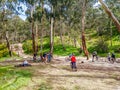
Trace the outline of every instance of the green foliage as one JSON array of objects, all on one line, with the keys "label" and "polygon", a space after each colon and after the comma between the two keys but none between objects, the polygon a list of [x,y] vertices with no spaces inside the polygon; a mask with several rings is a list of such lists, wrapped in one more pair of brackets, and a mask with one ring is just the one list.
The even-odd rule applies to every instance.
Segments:
[{"label": "green foliage", "polygon": [[16,56],[9,57],[11,56],[9,56],[0,58],[0,61],[11,60],[16,60],[14,59],[21,60],[23,58],[19,57],[16,55]]},{"label": "green foliage", "polygon": [[8,54],[8,49],[7,49],[5,44],[0,44],[0,59],[2,57],[6,57],[9,53]]},{"label": "green foliage", "polygon": [[22,47],[25,53],[30,54],[28,53],[32,53],[32,42],[33,41],[29,40],[25,42],[24,42]]},{"label": "green foliage", "polygon": [[78,56],[79,54],[80,56],[80,54],[77,48],[76,48],[72,46],[67,45],[63,46],[66,48],[64,49],[62,45],[55,45],[54,48],[54,54],[59,55],[64,55],[62,56],[68,55],[72,53],[73,53]]},{"label": "green foliage", "polygon": [[107,53],[108,51],[108,45],[105,41],[101,40],[98,41],[92,46],[87,49],[92,53],[93,51],[97,51],[99,53]]},{"label": "green foliage", "polygon": [[0,57],[6,57],[8,54],[8,49],[4,49],[0,51]]},{"label": "green foliage", "polygon": [[16,69],[11,66],[3,66],[5,67],[1,67],[0,70],[0,90],[17,90],[21,87],[25,85],[27,85],[30,80],[31,75],[32,75],[30,71],[28,70],[26,70]]},{"label": "green foliage", "polygon": [[2,49],[6,48],[6,45],[4,44],[0,44],[0,50],[4,50]]},{"label": "green foliage", "polygon": [[120,45],[113,45],[115,46],[111,46],[109,49],[110,52],[119,53],[120,53]]},{"label": "green foliage", "polygon": [[[72,53],[76,54],[74,55],[79,55],[81,50],[69,45],[64,45],[65,49],[64,49],[62,45],[57,42],[58,43],[54,45],[54,51],[53,49],[54,52],[53,53],[57,55],[68,55]],[[30,42],[33,42],[29,40],[25,42],[24,42],[23,46],[24,52],[28,54],[32,53],[32,43]],[[45,53],[50,51],[50,48],[49,39],[50,38],[46,37],[44,39],[43,45],[43,49],[42,53]],[[38,43],[38,54],[40,54],[40,43]],[[57,40],[57,39],[56,38],[56,40]]]}]

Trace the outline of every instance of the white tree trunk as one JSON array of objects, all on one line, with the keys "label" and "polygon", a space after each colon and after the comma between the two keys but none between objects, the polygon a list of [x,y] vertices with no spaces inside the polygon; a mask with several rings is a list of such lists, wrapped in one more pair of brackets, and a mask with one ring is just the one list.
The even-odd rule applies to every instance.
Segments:
[{"label": "white tree trunk", "polygon": [[[52,15],[51,19],[51,23],[50,36],[50,52],[53,53],[53,29],[54,19]],[[52,7],[52,13],[53,14],[53,5]]]}]

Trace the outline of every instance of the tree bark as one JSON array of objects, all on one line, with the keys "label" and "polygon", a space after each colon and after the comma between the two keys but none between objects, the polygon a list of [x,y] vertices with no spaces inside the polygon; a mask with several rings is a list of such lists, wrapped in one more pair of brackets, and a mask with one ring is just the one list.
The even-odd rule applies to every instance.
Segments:
[{"label": "tree bark", "polygon": [[64,46],[63,39],[63,35],[62,37],[63,31],[62,26],[62,22],[60,20],[60,40],[64,51],[65,50],[66,50]]},{"label": "tree bark", "polygon": [[53,13],[53,5],[52,7],[52,12],[51,23],[50,36],[50,53],[53,54],[53,26],[54,22]]},{"label": "tree bark", "polygon": [[10,45],[7,34],[5,32],[5,35],[7,46],[9,53],[10,57],[12,57],[12,52],[10,46]]},{"label": "tree bark", "polygon": [[83,1],[82,12],[82,48],[86,57],[87,57],[87,61],[89,58],[89,53],[87,49],[85,37],[85,32],[84,34],[85,30],[85,19],[86,7],[86,1],[87,0]]},{"label": "tree bark", "polygon": [[104,0],[97,0],[99,1],[106,12],[110,17],[112,19],[118,30],[120,33],[120,24],[116,17],[114,15],[111,11],[103,1]]},{"label": "tree bark", "polygon": [[77,47],[76,42],[76,37],[74,37],[74,47]]},{"label": "tree bark", "polygon": [[36,53],[37,55],[35,47],[36,46],[35,43],[35,36],[34,27],[34,23],[33,12],[33,8],[31,8],[31,24],[32,36],[32,42],[33,54],[34,60],[36,57]]},{"label": "tree bark", "polygon": [[36,55],[38,51],[38,24],[36,22],[36,36],[35,41],[36,45],[35,43],[36,46],[35,47]]},{"label": "tree bark", "polygon": [[40,44],[40,55],[43,55],[43,27],[44,19],[43,16],[44,18],[43,11],[44,13],[43,8],[43,3],[44,5],[43,1],[44,0],[40,1],[42,2],[42,12],[41,25],[41,31]]},{"label": "tree bark", "polygon": [[34,23],[33,19],[31,23],[32,35],[32,41],[33,51],[33,55],[37,53],[36,52],[35,45],[36,47],[35,42],[35,36],[34,27]]},{"label": "tree bark", "polygon": [[5,32],[3,33],[5,33],[5,37],[7,46],[9,53],[10,57],[12,57],[12,52],[10,46],[9,40],[8,39],[8,35],[6,31],[6,22],[8,20],[4,20],[5,15],[5,11],[6,12],[4,8],[3,7],[2,18],[3,26],[5,26],[4,28]]},{"label": "tree bark", "polygon": [[110,44],[112,47],[112,38],[113,34],[112,27],[112,21],[110,19],[110,27],[109,25],[110,29]]}]

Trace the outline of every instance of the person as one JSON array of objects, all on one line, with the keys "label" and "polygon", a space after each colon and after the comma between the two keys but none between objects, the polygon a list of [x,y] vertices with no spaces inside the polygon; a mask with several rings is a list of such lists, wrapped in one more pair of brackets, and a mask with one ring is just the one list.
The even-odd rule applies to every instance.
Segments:
[{"label": "person", "polygon": [[33,61],[36,61],[36,54],[34,54],[33,57]]},{"label": "person", "polygon": [[109,62],[111,58],[111,57],[110,53],[108,53],[108,58],[107,56],[108,60]]},{"label": "person", "polygon": [[47,59],[47,54],[45,53],[44,52],[42,59],[45,64]]},{"label": "person", "polygon": [[72,54],[71,59],[71,66],[72,70],[73,70],[77,71],[76,62],[76,58],[74,54]]},{"label": "person", "polygon": [[26,59],[23,63],[23,66],[28,66],[29,65],[27,60]]},{"label": "person", "polygon": [[111,59],[114,63],[116,59],[116,58],[114,53],[112,53],[111,55]]},{"label": "person", "polygon": [[43,58],[46,58],[46,55],[48,54],[44,53],[43,56]]},{"label": "person", "polygon": [[47,55],[47,62],[50,62],[52,57],[52,53],[51,55],[50,51]]},{"label": "person", "polygon": [[22,64],[16,65],[14,66],[17,67],[22,67],[27,66],[31,66],[31,64],[29,64],[27,60],[24,60]]},{"label": "person", "polygon": [[97,52],[95,50],[92,54],[92,62],[94,62],[94,61],[95,56],[97,61],[98,59]]}]

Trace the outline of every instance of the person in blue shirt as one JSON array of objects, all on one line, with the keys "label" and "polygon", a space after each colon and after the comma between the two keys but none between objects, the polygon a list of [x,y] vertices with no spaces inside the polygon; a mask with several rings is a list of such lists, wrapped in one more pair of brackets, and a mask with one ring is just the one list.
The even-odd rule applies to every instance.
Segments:
[{"label": "person in blue shirt", "polygon": [[47,62],[51,62],[52,54],[49,52],[47,55]]}]

